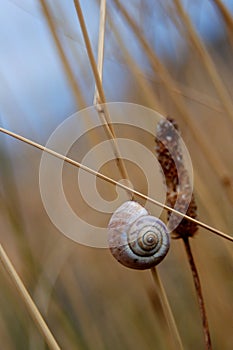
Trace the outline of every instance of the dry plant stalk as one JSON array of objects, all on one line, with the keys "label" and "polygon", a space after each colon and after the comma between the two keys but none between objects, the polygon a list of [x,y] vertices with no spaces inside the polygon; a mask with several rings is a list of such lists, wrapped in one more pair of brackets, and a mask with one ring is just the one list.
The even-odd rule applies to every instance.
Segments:
[{"label": "dry plant stalk", "polygon": [[[103,68],[104,56],[105,36],[106,15],[106,0],[101,0],[100,7],[100,11],[99,30],[98,49],[97,66],[97,68],[101,83],[102,85],[103,75]],[[98,105],[100,102],[99,92],[98,90],[97,83],[95,86],[94,100],[93,101],[94,105]]]},{"label": "dry plant stalk", "polygon": [[179,349],[183,350],[183,346],[181,338],[178,330],[176,324],[170,305],[166,295],[166,293],[156,267],[152,267],[151,270],[152,277],[158,290],[161,300],[162,307],[170,332],[173,337],[173,339],[172,346],[173,346],[175,350]]},{"label": "dry plant stalk", "polygon": [[[105,101],[105,97],[104,92],[102,86],[102,75],[103,71],[104,49],[105,29],[106,17],[106,0],[101,0],[100,7],[99,39],[98,44],[98,56],[97,65],[96,65],[90,43],[80,5],[78,1],[74,1],[76,9],[79,19],[89,58],[95,78],[96,83],[95,90],[94,99],[94,103],[100,116],[104,121],[108,123],[110,127],[110,131],[109,135],[113,140],[116,138],[107,109],[99,105]],[[170,307],[166,294],[161,281],[158,276],[158,273],[152,270],[152,275],[156,273],[157,279],[153,278],[157,286],[158,286],[160,298],[163,306],[165,315],[168,321],[168,324],[172,333],[174,342],[179,346],[179,349],[183,349],[181,341]],[[121,171],[124,178],[129,179],[124,163],[120,155],[117,144],[114,144],[114,148],[116,153],[116,158],[120,160],[119,165]],[[132,192],[130,196],[132,200],[133,198]]]},{"label": "dry plant stalk", "polygon": [[61,350],[50,330],[39,311],[29,294],[23,283],[20,278],[11,262],[4,249],[0,244],[0,259],[2,264],[15,286],[30,315],[34,321],[38,328],[41,333],[45,339],[49,348],[52,350]]},{"label": "dry plant stalk", "polygon": [[[106,103],[106,99],[102,84],[102,67],[103,53],[98,57],[100,58],[99,65],[99,70],[96,63],[88,34],[86,25],[80,4],[79,0],[74,0],[74,4],[79,21],[88,56],[96,84],[96,88],[98,100],[97,109],[100,119],[101,119],[107,135],[112,142],[112,145],[117,165],[121,174],[122,174],[123,179],[127,179],[129,182],[129,177],[122,157],[117,143],[114,129],[112,125],[111,119],[107,109]],[[99,43],[101,46],[100,50],[104,50],[104,36],[103,34],[105,22],[105,11],[103,9],[106,5],[106,3],[103,3],[102,8],[102,14],[104,14],[100,19],[100,28],[101,34]],[[131,192],[127,191],[129,198],[133,199]]]},{"label": "dry plant stalk", "polygon": [[[187,171],[184,166],[182,152],[179,142],[178,126],[174,120],[170,119],[160,120],[157,126],[156,139],[156,151],[158,155],[158,159],[165,175],[167,190],[167,204],[173,208],[176,203],[176,208],[183,213],[187,206],[187,199],[191,196],[191,200],[186,213],[191,217],[197,218],[197,208],[190,184]],[[189,242],[189,238],[195,234],[198,228],[195,222],[187,221],[184,217],[179,224],[180,218],[175,215],[170,218],[171,212],[168,212],[169,223],[176,228],[174,230],[174,239],[182,238],[184,243],[193,278],[198,301],[202,319],[202,324],[206,349],[210,350],[212,349],[207,317],[204,300],[202,293],[200,280]],[[178,177],[178,173],[180,174],[180,178]]]}]

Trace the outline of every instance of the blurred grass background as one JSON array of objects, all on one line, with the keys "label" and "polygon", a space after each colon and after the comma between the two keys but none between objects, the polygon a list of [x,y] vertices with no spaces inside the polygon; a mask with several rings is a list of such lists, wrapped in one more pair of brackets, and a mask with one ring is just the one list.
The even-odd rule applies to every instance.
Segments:
[{"label": "blurred grass background", "polygon": [[[107,1],[107,22],[103,85],[107,101],[125,101],[144,105],[176,119],[193,162],[196,196],[201,220],[231,235],[233,222],[232,211],[233,198],[232,125],[232,116],[227,106],[232,104],[232,48],[233,38],[232,1],[184,1],[183,6],[206,49],[200,53],[192,40],[184,19],[176,6],[177,1],[133,1],[122,5],[132,17],[138,29],[133,33],[118,1]],[[38,177],[41,152],[1,134],[0,143],[0,200],[1,241],[33,298],[47,321],[62,349],[170,349],[170,342],[167,329],[149,272],[131,271],[119,265],[106,249],[95,249],[79,245],[64,237],[51,223],[41,203]],[[1,86],[0,94],[2,126],[44,144],[51,133],[60,122],[78,110],[93,103],[94,81],[72,1],[15,1],[6,1],[1,12],[1,57],[0,64]],[[199,233],[191,242],[201,278],[214,349],[233,349],[233,313],[232,244],[200,228]],[[201,323],[194,289],[182,242],[173,239],[169,255],[158,268],[172,307],[185,349],[203,349]],[[42,338],[27,313],[15,289],[2,268],[0,279],[0,328],[1,348],[5,350],[17,349],[46,349]],[[99,214],[88,210],[83,204],[77,190],[73,191],[75,172],[70,166],[66,166],[64,180],[71,202],[90,220],[100,220],[103,226],[107,223],[108,216],[99,219]],[[99,9],[99,1],[80,1],[95,54],[97,52]],[[104,136],[102,130],[79,141],[71,155],[78,160]],[[73,79],[73,83],[57,48],[43,9],[43,3],[47,4],[50,13],[49,17],[54,26]],[[205,53],[214,64],[222,86],[228,92],[227,101],[221,98],[222,89],[216,89],[214,74],[209,71]],[[126,163],[132,183],[142,192],[146,192],[146,183],[137,179],[138,173],[133,172],[130,164]],[[111,186],[100,181],[99,185],[101,193],[105,196]],[[115,176],[114,165],[110,164],[105,170],[107,175]],[[141,46],[144,39],[148,44],[150,51]],[[123,130],[116,130],[121,136]],[[147,147],[154,147],[153,141]],[[222,3],[227,11],[223,12]]]}]

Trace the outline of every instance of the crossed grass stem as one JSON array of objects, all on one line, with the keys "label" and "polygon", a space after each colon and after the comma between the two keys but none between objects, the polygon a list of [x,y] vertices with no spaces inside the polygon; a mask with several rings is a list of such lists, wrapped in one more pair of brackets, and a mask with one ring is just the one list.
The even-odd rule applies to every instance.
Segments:
[{"label": "crossed grass stem", "polygon": [[233,237],[203,222],[193,218],[168,206],[168,205],[162,203],[140,192],[130,188],[127,186],[107,176],[84,165],[78,162],[40,144],[15,133],[4,128],[0,127],[0,132],[1,132],[21,141],[34,147],[55,157],[64,161],[89,173],[107,182],[117,186],[123,189],[133,193],[134,195],[146,200],[147,200],[153,204],[165,209],[166,211],[170,211],[183,218],[194,223],[210,232],[211,232],[229,241],[233,242]]}]

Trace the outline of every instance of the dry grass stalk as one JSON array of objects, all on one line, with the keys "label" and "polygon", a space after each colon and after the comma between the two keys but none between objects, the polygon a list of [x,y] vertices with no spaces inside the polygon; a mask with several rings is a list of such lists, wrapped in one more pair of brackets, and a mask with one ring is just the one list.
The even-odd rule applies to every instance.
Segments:
[{"label": "dry grass stalk", "polygon": [[[96,87],[98,93],[99,103],[104,105],[98,105],[100,108],[97,109],[100,117],[102,121],[104,127],[109,138],[112,142],[112,145],[117,165],[123,178],[129,180],[129,177],[123,160],[121,156],[119,148],[117,144],[116,137],[106,105],[103,104],[107,103],[102,85],[101,77],[98,70],[95,60],[90,41],[87,30],[79,0],[74,0],[74,3],[77,14],[85,43],[89,60],[91,65],[92,71],[95,79]],[[101,17],[101,21],[100,26],[102,33],[105,20],[103,23],[103,17]],[[132,200],[132,193],[127,191],[128,195]],[[104,49],[104,42],[101,42],[102,50]],[[104,39],[103,33],[100,40]],[[100,64],[101,67],[101,61]]]},{"label": "dry grass stalk", "polygon": [[[97,67],[97,68],[101,83],[102,85],[103,75],[103,68],[105,39],[105,34],[106,14],[106,0],[101,0],[100,7],[100,12],[99,29],[98,48]],[[94,105],[98,105],[100,100],[98,89],[96,84],[95,88],[94,101],[93,100]]]},{"label": "dry grass stalk", "polygon": [[207,316],[205,306],[204,300],[202,292],[200,279],[199,276],[193,256],[188,237],[183,238],[183,240],[185,247],[188,259],[191,269],[193,278],[198,301],[201,314],[204,337],[206,350],[211,350],[212,348],[210,335]]},{"label": "dry grass stalk", "polygon": [[47,325],[29,294],[23,283],[20,278],[11,262],[1,244],[0,246],[0,259],[2,264],[15,286],[18,291],[21,298],[27,308],[30,315],[34,321],[47,343],[47,344],[51,350],[61,350],[50,330]]},{"label": "dry grass stalk", "polygon": [[159,275],[157,270],[154,266],[154,268],[151,268],[151,272],[153,280],[154,281],[156,286],[156,291],[158,288],[159,294],[160,295],[162,295],[161,301],[165,317],[167,321],[170,331],[171,335],[173,336],[173,340],[172,345],[174,349],[183,349],[183,346],[181,338],[178,330],[176,324],[170,305],[166,295],[166,293]]},{"label": "dry grass stalk", "polygon": [[182,217],[196,224],[217,235],[230,241],[233,241],[233,237],[213,227],[193,218],[186,215],[164,204],[163,204],[156,200],[133,189],[132,189],[125,185],[107,176],[84,165],[46,147],[42,145],[1,127],[0,128],[0,132],[1,132],[21,141],[30,145],[53,156],[81,169],[107,182],[117,186],[125,190],[134,194],[134,195],[146,200],[168,211],[170,211],[177,215]]}]

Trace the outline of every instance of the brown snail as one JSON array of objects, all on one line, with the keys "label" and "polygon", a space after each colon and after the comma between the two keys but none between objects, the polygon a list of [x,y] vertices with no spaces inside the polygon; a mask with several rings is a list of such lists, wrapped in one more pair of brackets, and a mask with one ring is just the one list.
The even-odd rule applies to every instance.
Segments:
[{"label": "brown snail", "polygon": [[148,269],[156,265],[162,261],[168,252],[170,245],[170,237],[166,225],[158,218],[149,215],[147,210],[138,203],[133,201],[127,201],[118,208],[113,214],[108,225],[108,241],[110,250],[113,256],[122,264],[127,267],[141,270]]}]

